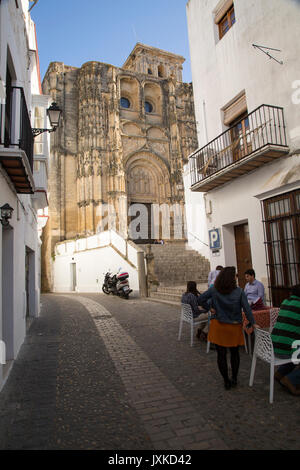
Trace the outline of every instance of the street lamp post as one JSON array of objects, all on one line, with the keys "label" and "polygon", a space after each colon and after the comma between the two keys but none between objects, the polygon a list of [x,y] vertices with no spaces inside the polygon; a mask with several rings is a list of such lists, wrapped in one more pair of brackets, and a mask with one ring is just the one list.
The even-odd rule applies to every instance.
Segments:
[{"label": "street lamp post", "polygon": [[59,124],[60,119],[62,111],[61,110],[55,102],[53,102],[49,108],[47,110],[47,115],[49,119],[51,127],[51,129],[45,128],[47,129],[36,128],[32,128],[33,136],[35,137],[45,132],[55,132]]}]

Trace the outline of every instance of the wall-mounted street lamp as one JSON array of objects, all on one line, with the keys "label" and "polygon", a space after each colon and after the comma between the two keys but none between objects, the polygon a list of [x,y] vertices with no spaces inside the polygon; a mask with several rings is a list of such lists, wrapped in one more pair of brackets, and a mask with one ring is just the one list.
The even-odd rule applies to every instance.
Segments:
[{"label": "wall-mounted street lamp", "polygon": [[1,219],[1,224],[4,226],[8,226],[9,224],[9,219],[11,219],[13,210],[15,210],[7,203],[0,207]]},{"label": "wall-mounted street lamp", "polygon": [[55,132],[59,124],[60,119],[62,111],[61,110],[54,101],[49,108],[47,110],[47,115],[49,119],[51,127],[53,128],[49,129],[32,128],[33,136],[35,137],[45,132]]}]

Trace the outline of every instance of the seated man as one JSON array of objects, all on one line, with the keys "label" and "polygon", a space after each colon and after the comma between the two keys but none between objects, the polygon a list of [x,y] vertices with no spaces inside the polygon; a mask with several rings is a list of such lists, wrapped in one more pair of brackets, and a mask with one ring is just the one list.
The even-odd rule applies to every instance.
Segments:
[{"label": "seated man", "polygon": [[[191,306],[193,314],[193,318],[199,320],[208,320],[208,312],[200,308],[198,301],[198,297],[200,294],[198,290],[197,291],[197,286],[196,282],[192,281],[187,281],[187,288],[186,292],[182,296],[181,303],[188,304]],[[202,323],[198,329],[197,336],[198,338],[203,337],[207,337],[208,329],[208,322]]]},{"label": "seated man", "polygon": [[254,310],[261,310],[265,308],[264,301],[264,285],[259,281],[255,279],[255,271],[252,269],[248,269],[245,273],[245,278],[247,282],[246,287],[245,285],[244,291],[247,297],[249,303],[253,311]]},{"label": "seated man", "polygon": [[[295,285],[291,291],[291,296],[282,302],[277,320],[272,331],[271,337],[275,355],[282,358],[291,357],[300,348],[300,285]],[[279,367],[275,374],[275,379],[288,389],[293,395],[300,396],[300,366],[299,355],[293,362],[285,364]]]}]

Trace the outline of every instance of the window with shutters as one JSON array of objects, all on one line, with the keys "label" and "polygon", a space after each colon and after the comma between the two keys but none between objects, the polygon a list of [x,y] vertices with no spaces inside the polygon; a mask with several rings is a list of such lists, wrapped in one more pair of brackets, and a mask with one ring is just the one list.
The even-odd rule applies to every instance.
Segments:
[{"label": "window with shutters", "polygon": [[232,0],[223,0],[220,4],[219,8],[216,10],[215,17],[215,22],[218,26],[219,32],[219,39],[222,39],[224,36],[234,24],[236,21],[234,5]]}]

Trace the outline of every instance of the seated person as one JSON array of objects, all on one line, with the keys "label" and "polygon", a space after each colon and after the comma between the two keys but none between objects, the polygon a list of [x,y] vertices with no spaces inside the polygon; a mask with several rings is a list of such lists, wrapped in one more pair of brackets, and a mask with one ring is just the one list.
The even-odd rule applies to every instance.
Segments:
[{"label": "seated person", "polygon": [[[193,314],[193,318],[199,320],[208,320],[208,312],[200,308],[198,301],[198,297],[200,294],[198,290],[197,291],[197,286],[196,282],[192,281],[187,281],[187,288],[186,292],[182,296],[181,303],[188,304],[191,306]],[[197,337],[200,338],[200,336],[207,338],[208,330],[208,322],[201,324],[199,328],[198,327]]]},{"label": "seated person", "polygon": [[[300,347],[300,285],[295,285],[291,291],[291,296],[282,302],[277,320],[272,331],[271,336],[275,355],[281,358],[292,357],[294,352]],[[285,386],[290,393],[296,396],[300,396],[300,365],[296,357],[294,362],[288,363],[278,367],[274,377],[281,385]],[[292,347],[296,345],[296,349]]]},{"label": "seated person", "polygon": [[264,309],[268,308],[264,304],[264,294],[265,296],[264,286],[261,282],[255,279],[255,271],[252,269],[248,269],[245,273],[245,278],[247,282],[246,287],[245,285],[244,291],[247,297],[251,309],[255,311]]},{"label": "seated person", "polygon": [[213,286],[216,279],[219,274],[223,268],[224,267],[220,266],[221,265],[217,266],[215,270],[209,272],[208,279],[208,286],[209,288]]}]

